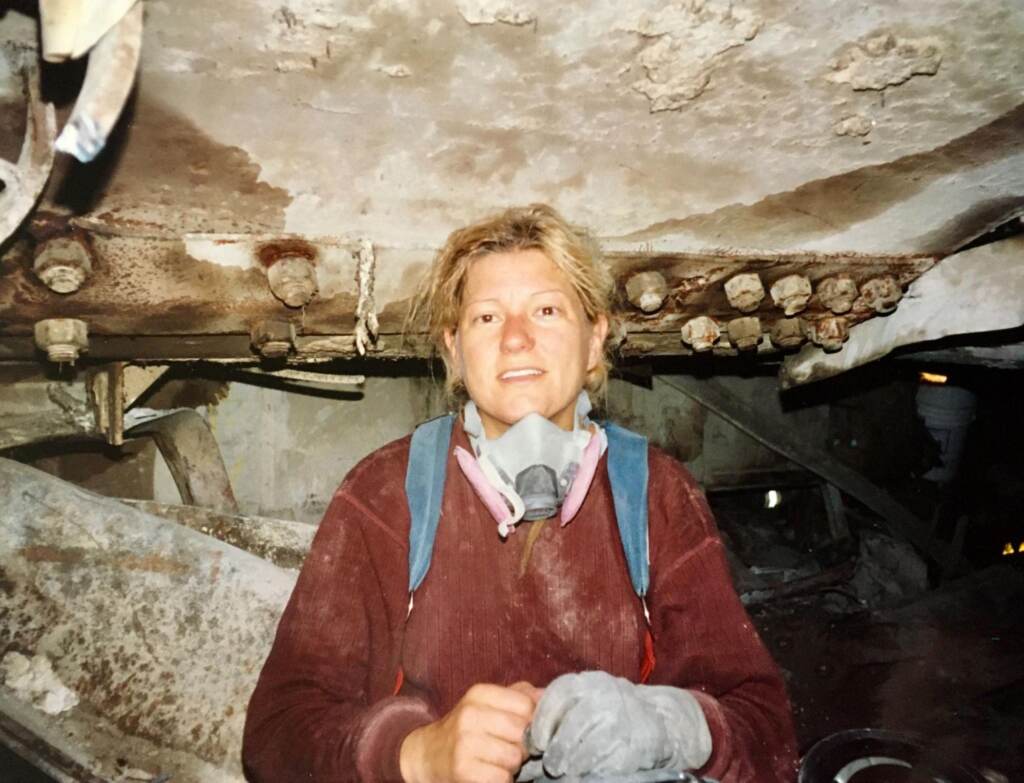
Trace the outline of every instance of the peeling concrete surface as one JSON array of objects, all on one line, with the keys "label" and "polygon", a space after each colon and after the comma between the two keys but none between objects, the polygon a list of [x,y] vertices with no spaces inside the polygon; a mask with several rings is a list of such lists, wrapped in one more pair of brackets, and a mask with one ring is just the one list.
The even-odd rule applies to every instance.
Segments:
[{"label": "peeling concrete surface", "polygon": [[456,8],[468,24],[474,25],[502,23],[517,26],[534,23],[537,19],[536,12],[525,3],[514,0],[456,0]]},{"label": "peeling concrete surface", "polygon": [[[469,25],[453,3],[289,3],[232,0],[217,4],[150,2],[132,141],[112,173],[110,186],[89,212],[175,225],[190,204],[160,204],[161,185],[190,178],[188,161],[169,166],[138,151],[147,182],[122,179],[134,145],[145,145],[140,129],[159,139],[160,122],[154,102],[222,148],[243,150],[267,192],[266,210],[257,209],[258,191],[240,189],[241,199],[214,203],[220,231],[284,221],[287,232],[330,235],[342,228],[381,245],[436,245],[453,225],[508,203],[548,199],[604,236],[625,235],[649,225],[793,190],[811,181],[933,149],[1002,115],[1017,103],[1022,83],[1015,54],[1024,26],[1024,9],[1014,2],[895,3],[852,11],[837,0],[807,7],[758,2],[733,5],[761,21],[756,37],[715,56],[711,87],[683,111],[648,113],[649,105],[632,87],[646,76],[636,57],[656,41],[626,30],[642,17],[683,19],[724,12],[718,2],[669,6],[648,2],[570,2],[547,8],[535,25]],[[822,78],[841,49],[889,30],[899,39],[926,38],[942,30],[943,64],[934,77],[915,77],[887,93],[883,107],[876,91],[855,91]],[[829,130],[843,116],[878,112],[872,145],[852,145]],[[717,48],[728,36],[722,21],[698,25],[692,39],[676,28],[685,49]],[[404,65],[411,76],[397,79],[373,68]],[[219,178],[211,167],[207,189]]]},{"label": "peeling concrete surface", "polygon": [[641,35],[647,45],[637,56],[636,62],[645,72],[645,78],[633,83],[633,89],[650,99],[650,112],[679,110],[688,102],[700,96],[708,86],[716,60],[720,55],[753,39],[759,30],[760,20],[750,9],[734,3],[685,0],[666,5],[657,11],[643,14],[635,24],[623,28]]},{"label": "peeling concrete surface", "polygon": [[888,87],[903,84],[915,75],[933,75],[937,73],[942,60],[942,41],[934,37],[913,39],[897,37],[891,33],[882,33],[847,47],[831,64],[834,73],[828,74],[827,80],[837,84],[849,84],[853,90],[882,90]]}]

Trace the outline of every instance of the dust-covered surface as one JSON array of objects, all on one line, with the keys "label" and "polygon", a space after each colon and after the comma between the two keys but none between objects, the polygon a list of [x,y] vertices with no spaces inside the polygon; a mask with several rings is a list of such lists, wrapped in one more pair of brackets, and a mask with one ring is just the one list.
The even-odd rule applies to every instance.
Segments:
[{"label": "dust-covered surface", "polygon": [[[868,264],[906,285],[935,261],[1024,209],[1023,73],[1017,55],[1024,32],[1024,9],[1015,0],[851,5],[840,0],[795,5],[767,0],[636,0],[539,4],[526,0],[281,2],[264,0],[211,3],[147,1],[142,61],[136,90],[106,152],[90,167],[60,160],[36,219],[0,260],[0,356],[31,354],[31,324],[56,312],[88,321],[94,357],[251,355],[247,337],[253,321],[274,318],[294,323],[310,354],[352,355],[359,307],[352,247],[373,246],[376,313],[380,326],[379,356],[423,351],[394,343],[418,275],[452,227],[510,204],[546,201],[592,230],[613,255],[620,291],[632,272],[674,270],[663,310],[647,316],[620,302],[634,334],[625,352],[687,354],[674,319],[735,316],[720,290],[730,275],[758,270],[770,286],[783,273],[807,274],[814,282],[848,271],[863,285]],[[30,272],[34,242],[53,232],[84,231],[97,258],[81,290],[60,298]],[[320,293],[304,308],[286,308],[269,291],[257,244],[264,241],[309,242]],[[0,18],[0,38],[35,46],[34,22],[13,10]],[[23,115],[10,73],[0,73],[0,123],[13,129]],[[71,101],[79,74],[70,67],[50,72],[49,89],[60,102]],[[767,333],[778,315],[766,307],[757,317]],[[230,349],[203,339],[237,336]],[[106,341],[139,336],[155,343]],[[848,316],[851,327],[875,313]],[[725,340],[714,349],[737,353]]]},{"label": "dust-covered surface", "polygon": [[196,506],[172,505],[150,501],[123,500],[125,503],[146,513],[174,521],[196,531],[255,555],[281,568],[298,571],[309,549],[317,527],[307,523],[224,513]]},{"label": "dust-covered surface", "polygon": [[241,779],[239,752],[245,707],[296,576],[263,560],[183,526],[86,492],[18,463],[1,460],[0,468],[0,650],[6,655],[45,656],[59,680],[79,701],[53,721],[9,683],[0,689],[0,708],[10,717],[105,780],[125,779],[126,770],[137,769],[191,783]]}]

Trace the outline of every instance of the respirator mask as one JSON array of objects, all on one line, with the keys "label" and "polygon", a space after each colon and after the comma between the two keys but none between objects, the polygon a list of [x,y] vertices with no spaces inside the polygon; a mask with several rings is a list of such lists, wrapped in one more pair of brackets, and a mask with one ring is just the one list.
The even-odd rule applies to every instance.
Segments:
[{"label": "respirator mask", "polygon": [[476,405],[471,400],[464,408],[464,426],[474,453],[470,454],[460,447],[455,450],[460,467],[498,524],[499,533],[504,539],[521,520],[530,521],[552,517],[561,509],[560,517],[563,525],[568,523],[579,509],[592,481],[599,460],[608,445],[604,431],[587,417],[592,405],[586,392],[582,391],[577,399],[572,431],[565,430],[538,413],[529,413],[496,439],[487,439]]}]

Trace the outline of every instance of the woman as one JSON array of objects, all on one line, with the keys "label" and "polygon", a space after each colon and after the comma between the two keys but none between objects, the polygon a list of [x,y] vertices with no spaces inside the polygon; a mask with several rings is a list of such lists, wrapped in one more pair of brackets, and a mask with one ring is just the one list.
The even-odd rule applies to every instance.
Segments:
[{"label": "woman", "polygon": [[654,448],[647,452],[648,589],[638,598],[616,520],[615,503],[622,500],[607,473],[609,433],[588,419],[588,392],[599,398],[606,382],[611,282],[587,239],[547,206],[536,205],[509,211],[453,233],[432,266],[420,305],[446,365],[448,391],[461,402],[447,454],[439,523],[427,574],[413,596],[409,595],[410,510],[406,493],[410,438],[383,446],[353,469],[335,495],[316,536],[249,706],[243,756],[253,781],[504,781],[619,773],[655,768],[693,769],[727,783],[770,783],[795,777],[794,740],[785,686],[732,589],[721,541],[701,492],[681,464]]}]

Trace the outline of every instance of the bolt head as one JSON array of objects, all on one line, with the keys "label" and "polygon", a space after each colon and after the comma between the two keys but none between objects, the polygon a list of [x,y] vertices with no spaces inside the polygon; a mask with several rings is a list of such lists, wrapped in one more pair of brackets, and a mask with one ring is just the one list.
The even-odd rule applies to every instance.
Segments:
[{"label": "bolt head", "polygon": [[695,351],[700,352],[710,350],[718,340],[721,334],[721,328],[714,320],[706,316],[698,316],[686,322],[681,329],[681,339]]},{"label": "bolt head", "polygon": [[41,282],[56,293],[67,294],[78,290],[92,271],[92,264],[89,251],[81,240],[74,237],[55,237],[41,244],[37,249],[33,265],[33,270]]},{"label": "bolt head", "polygon": [[318,289],[315,270],[311,262],[307,258],[291,256],[280,259],[271,265],[267,271],[269,285],[274,296],[289,307],[298,308],[307,305],[317,293]]},{"label": "bolt head", "polygon": [[818,297],[822,304],[835,314],[844,314],[850,310],[859,293],[856,284],[852,278],[844,275],[824,279],[818,286],[817,291]]},{"label": "bolt head", "polygon": [[728,301],[735,308],[741,312],[747,313],[752,312],[758,308],[765,295],[765,291],[761,279],[757,273],[741,273],[731,278],[725,283],[724,287]]},{"label": "bolt head", "polygon": [[861,288],[860,293],[862,302],[880,314],[886,314],[895,310],[903,295],[902,288],[894,277],[889,275],[868,280]]},{"label": "bolt head", "polygon": [[771,295],[775,304],[783,309],[787,317],[794,315],[805,309],[812,294],[812,288],[809,279],[802,275],[793,274],[782,278],[774,283],[771,288]]},{"label": "bolt head", "polygon": [[727,327],[729,340],[738,350],[747,350],[755,348],[760,341],[762,332],[759,317],[743,317],[731,320]]},{"label": "bolt head", "polygon": [[781,349],[789,349],[797,347],[803,343],[805,339],[804,327],[800,318],[781,318],[774,323],[769,334],[772,344]]},{"label": "bolt head", "polygon": [[78,267],[73,267],[56,264],[45,268],[38,273],[38,277],[48,288],[57,293],[64,294],[72,293],[78,290],[84,282],[86,277],[85,271]]},{"label": "bolt head", "polygon": [[839,351],[849,336],[849,325],[847,319],[841,316],[827,316],[818,320],[805,322],[805,329],[810,340],[827,352],[834,352]]},{"label": "bolt head", "polygon": [[663,305],[668,293],[668,286],[662,274],[655,271],[636,273],[626,282],[626,291],[627,297],[631,303],[645,313],[650,314],[658,311]]},{"label": "bolt head", "polygon": [[49,359],[55,362],[74,362],[88,347],[88,332],[86,322],[76,319],[46,319],[35,323],[34,328],[34,337],[37,348],[46,352]]}]

